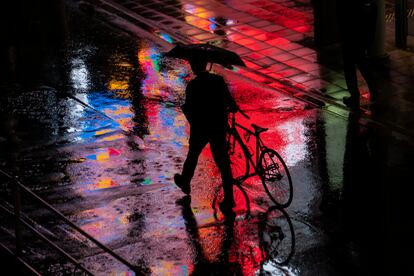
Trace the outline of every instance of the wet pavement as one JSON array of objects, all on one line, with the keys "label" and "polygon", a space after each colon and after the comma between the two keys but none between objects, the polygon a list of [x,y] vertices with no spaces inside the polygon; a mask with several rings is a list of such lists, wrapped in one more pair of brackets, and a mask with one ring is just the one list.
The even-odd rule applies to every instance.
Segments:
[{"label": "wet pavement", "polygon": [[[279,152],[286,162],[293,180],[293,202],[286,210],[275,209],[257,178],[248,179],[240,189],[235,187],[237,219],[234,224],[227,224],[213,203],[220,183],[220,177],[209,150],[203,150],[192,185],[191,203],[172,182],[173,174],[180,171],[188,148],[188,125],[179,107],[183,102],[185,85],[193,77],[187,63],[176,60],[162,58],[160,53],[166,50],[165,42],[127,34],[100,21],[87,7],[81,11],[72,8],[67,16],[69,34],[62,44],[50,45],[46,53],[34,47],[29,50],[22,46],[22,58],[28,62],[18,68],[17,72],[30,72],[37,67],[33,75],[17,74],[15,82],[2,81],[1,106],[2,125],[0,168],[12,174],[95,238],[138,267],[135,273],[96,247],[27,197],[23,199],[23,210],[45,235],[71,253],[96,274],[101,275],[361,275],[381,274],[396,275],[407,263],[402,250],[409,234],[406,219],[409,215],[407,181],[414,155],[411,138],[376,123],[388,113],[373,108],[368,121],[365,114],[348,113],[346,108],[337,113],[285,92],[293,87],[289,83],[268,86],[245,77],[248,71],[238,69],[231,71],[216,67],[216,71],[225,77],[238,104],[251,118],[236,117],[243,125],[254,123],[270,129],[261,135],[265,144]],[[25,232],[25,258],[42,270],[54,274],[64,273],[70,267],[51,250]],[[311,36],[311,18],[302,25],[285,23],[286,30]],[[1,196],[9,200],[8,183],[2,177]],[[2,229],[9,231],[12,227],[2,212]],[[233,7],[238,10],[250,8],[235,0]],[[154,1],[139,1],[150,9]],[[274,245],[268,241],[276,236],[281,242]],[[159,38],[168,39],[168,34],[159,32]],[[2,242],[10,243],[2,233]],[[204,26],[202,22],[194,21],[197,26]],[[247,143],[252,148],[253,138]],[[185,11],[191,11],[188,2]]]},{"label": "wet pavement", "polygon": [[[123,0],[102,0],[97,6],[122,18],[145,29],[169,43],[176,42],[188,43],[197,42],[211,43],[236,52],[241,56],[249,67],[240,69],[239,74],[319,106],[335,114],[346,116],[347,109],[342,102],[343,97],[349,95],[345,82],[340,48],[333,46],[318,51],[314,42],[314,15],[311,0],[285,0],[281,1],[261,0],[230,1],[220,2],[211,0],[197,1],[166,1],[153,0],[145,1]],[[388,62],[381,61],[375,65],[377,78],[380,83],[380,98],[376,103],[387,115],[373,117],[366,84],[359,77],[359,84],[362,95],[361,100],[361,110],[364,119],[371,120],[405,134],[413,135],[411,130],[412,120],[410,115],[414,105],[409,89],[412,85],[412,75],[414,63],[412,53],[394,48],[394,21],[390,20],[386,27],[386,50],[390,57]],[[397,111],[401,117],[397,120],[389,120]]]}]

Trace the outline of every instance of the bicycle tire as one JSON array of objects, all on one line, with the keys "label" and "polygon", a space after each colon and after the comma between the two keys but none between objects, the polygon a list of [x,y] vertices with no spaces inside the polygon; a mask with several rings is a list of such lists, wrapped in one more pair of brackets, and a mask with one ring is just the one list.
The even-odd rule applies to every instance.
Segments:
[{"label": "bicycle tire", "polygon": [[230,139],[235,139],[234,143],[229,143],[229,154],[232,173],[233,178],[235,182],[239,182],[243,180],[248,174],[250,170],[250,162],[248,156],[246,156],[246,154],[245,150],[247,150],[242,147],[243,142],[239,140],[241,139],[240,137],[233,134],[228,134],[231,135]]},{"label": "bicycle tire", "polygon": [[260,224],[260,246],[263,258],[265,257],[267,261],[282,266],[287,265],[295,253],[295,247],[296,241],[294,227],[292,222],[287,212],[282,208],[275,206],[271,206],[266,212],[263,220]]},{"label": "bicycle tire", "polygon": [[261,152],[259,160],[260,172],[260,176],[265,190],[271,200],[278,206],[284,208],[290,205],[292,201],[293,197],[293,187],[291,177],[288,169],[283,159],[275,150],[267,148]]}]

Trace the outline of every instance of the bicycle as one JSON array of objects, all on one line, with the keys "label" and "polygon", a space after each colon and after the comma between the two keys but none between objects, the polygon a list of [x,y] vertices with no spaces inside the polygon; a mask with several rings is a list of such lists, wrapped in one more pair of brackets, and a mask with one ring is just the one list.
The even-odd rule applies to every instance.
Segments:
[{"label": "bicycle", "polygon": [[[286,164],[282,158],[275,150],[265,146],[260,136],[264,132],[269,129],[252,124],[253,131],[235,121],[235,113],[231,114],[231,123],[229,127],[228,134],[227,143],[232,166],[232,172],[235,183],[242,183],[247,179],[254,176],[259,176],[263,185],[265,191],[271,200],[279,207],[284,208],[290,205],[293,197],[293,189],[292,180]],[[256,140],[255,145],[255,150],[252,154],[240,134],[239,129],[244,131],[244,136],[247,142],[252,135]],[[241,110],[237,111],[246,118],[249,119],[251,118]]]}]

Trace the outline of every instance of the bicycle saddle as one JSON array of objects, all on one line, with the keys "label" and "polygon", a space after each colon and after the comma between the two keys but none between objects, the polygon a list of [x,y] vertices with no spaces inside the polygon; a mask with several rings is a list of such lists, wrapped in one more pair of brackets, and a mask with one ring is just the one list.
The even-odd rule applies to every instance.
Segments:
[{"label": "bicycle saddle", "polygon": [[268,130],[268,128],[263,128],[255,124],[251,124],[252,128],[253,127],[256,134],[259,134]]}]

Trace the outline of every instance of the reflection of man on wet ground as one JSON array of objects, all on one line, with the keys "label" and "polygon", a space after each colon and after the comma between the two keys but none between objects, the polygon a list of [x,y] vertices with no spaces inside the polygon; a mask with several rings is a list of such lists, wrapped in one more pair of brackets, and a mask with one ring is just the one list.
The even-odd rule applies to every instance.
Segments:
[{"label": "reflection of man on wet ground", "polygon": [[227,85],[221,76],[210,73],[206,71],[207,62],[200,59],[198,60],[190,60],[191,67],[196,77],[188,83],[186,90],[186,99],[182,108],[184,113],[190,124],[190,128],[189,149],[187,157],[184,163],[182,174],[175,174],[174,179],[176,184],[185,194],[189,195],[191,190],[190,183],[195,171],[199,156],[205,146],[209,143],[215,162],[220,170],[224,192],[224,201],[219,204],[220,209],[226,217],[234,217],[234,213],[232,209],[234,205],[232,183],[233,181],[226,142],[226,135],[228,124],[228,111],[236,112],[238,108],[228,89]]},{"label": "reflection of man on wet ground", "polygon": [[219,249],[220,253],[217,261],[209,261],[203,249],[198,230],[198,226],[190,205],[190,196],[185,196],[177,202],[181,205],[185,226],[189,240],[194,250],[194,268],[190,276],[203,275],[242,275],[242,270],[237,261],[230,261],[229,254],[234,238],[234,227],[232,219],[225,221],[224,225],[223,240]]},{"label": "reflection of man on wet ground", "polygon": [[[341,204],[341,211],[338,223],[343,226],[339,236],[339,245],[344,247],[344,260],[348,260],[346,268],[349,275],[402,275],[396,272],[398,266],[393,264],[391,255],[396,255],[396,251],[390,250],[390,245],[387,240],[389,233],[387,227],[388,198],[383,198],[385,189],[387,194],[392,194],[391,190],[395,188],[398,184],[388,182],[384,188],[382,178],[383,162],[387,162],[382,153],[382,148],[387,146],[377,129],[366,128],[360,124],[360,113],[349,113],[344,157],[343,178],[343,188]],[[386,272],[388,268],[392,269]],[[387,273],[391,271],[396,273]]]}]

